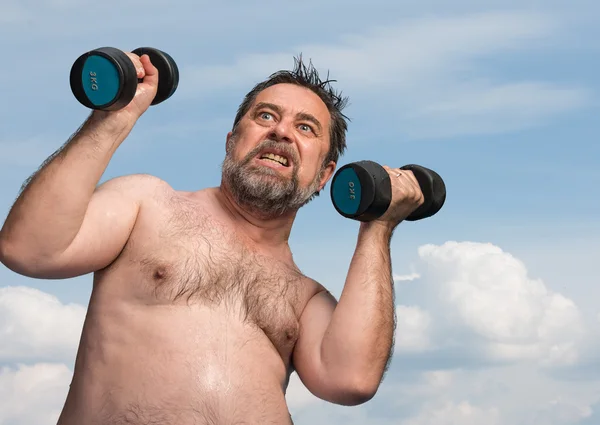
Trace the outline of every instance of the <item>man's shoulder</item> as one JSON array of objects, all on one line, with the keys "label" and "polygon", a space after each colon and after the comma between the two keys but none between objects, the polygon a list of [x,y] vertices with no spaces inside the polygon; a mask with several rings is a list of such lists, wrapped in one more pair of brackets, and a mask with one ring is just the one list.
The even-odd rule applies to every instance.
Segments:
[{"label": "man's shoulder", "polygon": [[108,179],[99,185],[99,187],[113,187],[134,188],[136,187],[141,188],[162,186],[163,187],[171,187],[168,182],[156,176],[145,173],[134,173],[113,177]]},{"label": "man's shoulder", "polygon": [[318,296],[329,296],[329,297],[333,296],[327,287],[326,287],[318,281],[313,278],[303,275],[305,281],[305,285],[309,292],[309,300]]},{"label": "man's shoulder", "polygon": [[170,184],[164,180],[154,175],[143,173],[135,173],[114,177],[107,180],[99,185],[97,191],[103,191],[107,190],[119,192],[129,197],[141,199],[162,193],[175,192]]}]

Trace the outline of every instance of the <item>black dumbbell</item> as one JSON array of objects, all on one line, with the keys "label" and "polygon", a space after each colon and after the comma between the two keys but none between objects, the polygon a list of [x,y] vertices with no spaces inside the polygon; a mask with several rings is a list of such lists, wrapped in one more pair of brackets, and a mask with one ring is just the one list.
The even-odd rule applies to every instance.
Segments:
[{"label": "black dumbbell", "polygon": [[[70,74],[70,84],[73,94],[80,103],[92,109],[111,111],[120,109],[128,105],[135,95],[138,83],[142,81],[137,78],[137,73],[134,65],[130,58],[121,50],[110,47],[102,47],[83,54],[73,64]],[[151,105],[156,105],[171,97],[177,88],[179,81],[179,69],[171,56],[157,49],[146,47],[142,47],[131,51],[139,56],[147,54],[159,73],[159,83],[157,93]]]},{"label": "black dumbbell", "polygon": [[[331,198],[334,206],[338,212],[345,217],[365,222],[374,220],[382,216],[388,208],[392,198],[390,177],[387,171],[380,165],[372,161],[360,161],[342,166],[333,177],[331,187]],[[424,196],[424,203],[404,220],[415,221],[432,216],[438,212],[444,204],[446,196],[446,189],[445,184],[441,177],[435,172],[422,166],[412,164],[401,167],[401,169],[412,171],[417,179]]]}]

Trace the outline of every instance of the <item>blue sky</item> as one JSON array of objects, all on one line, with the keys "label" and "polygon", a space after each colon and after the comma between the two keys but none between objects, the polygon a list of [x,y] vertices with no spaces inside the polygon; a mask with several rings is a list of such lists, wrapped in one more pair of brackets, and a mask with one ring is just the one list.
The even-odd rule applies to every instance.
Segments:
[{"label": "blue sky", "polygon": [[[350,97],[348,148],[339,165],[367,158],[393,167],[415,162],[436,170],[445,180],[449,194],[444,208],[432,219],[400,225],[391,246],[397,287],[399,346],[390,372],[378,396],[364,407],[344,408],[320,403],[293,380],[288,399],[297,423],[451,424],[591,424],[600,422],[600,375],[599,371],[600,277],[596,262],[600,253],[600,200],[596,195],[600,181],[598,45],[600,8],[591,1],[429,1],[319,2],[285,3],[268,1],[246,2],[137,1],[93,3],[50,0],[40,2],[5,0],[0,6],[0,41],[4,62],[0,75],[0,214],[4,219],[24,180],[77,129],[89,112],[73,98],[67,80],[72,62],[83,52],[105,45],[128,50],[148,45],[170,52],[182,71],[178,92],[164,104],[150,108],[115,155],[102,179],[139,172],[157,175],[179,190],[194,190],[219,184],[225,141],[239,102],[252,85],[277,70],[293,67],[293,56],[301,53],[337,82],[335,86]],[[63,281],[43,281],[24,278],[0,266],[0,334],[4,340],[0,355],[0,394],[1,425],[33,423],[27,407],[40,402],[48,419],[61,407],[70,377],[80,326],[91,289],[91,275]],[[300,213],[290,241],[300,268],[339,295],[355,243],[357,223],[339,216],[331,204],[327,185],[325,192]],[[13,389],[25,382],[34,389],[24,395]],[[56,329],[56,337],[48,339],[41,329]]]}]

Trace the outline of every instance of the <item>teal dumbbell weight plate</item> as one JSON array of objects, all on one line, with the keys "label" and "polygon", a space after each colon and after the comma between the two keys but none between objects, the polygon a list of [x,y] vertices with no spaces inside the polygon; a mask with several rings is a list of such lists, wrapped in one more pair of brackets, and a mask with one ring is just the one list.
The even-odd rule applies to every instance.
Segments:
[{"label": "teal dumbbell weight plate", "polygon": [[391,182],[385,169],[372,161],[360,161],[342,166],[333,178],[331,186],[331,196],[335,209],[344,217],[368,221],[375,219],[384,214],[391,201]]},{"label": "teal dumbbell weight plate", "polygon": [[[70,74],[70,83],[73,94],[80,103],[89,108],[110,111],[121,109],[129,104],[135,95],[139,81],[133,62],[123,51],[110,47],[103,47],[83,54],[73,64]],[[177,65],[170,55],[157,49],[145,47],[131,51],[139,56],[147,54],[159,73],[159,86],[152,105],[160,103],[172,96],[177,88],[179,81],[179,73]]]}]

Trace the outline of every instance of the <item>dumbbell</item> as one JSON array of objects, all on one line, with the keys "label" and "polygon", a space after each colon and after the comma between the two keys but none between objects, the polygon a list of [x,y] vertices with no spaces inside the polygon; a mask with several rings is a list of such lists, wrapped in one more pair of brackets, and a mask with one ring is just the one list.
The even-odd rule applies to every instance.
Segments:
[{"label": "dumbbell", "polygon": [[[73,64],[70,74],[70,86],[75,97],[81,104],[92,109],[111,111],[120,109],[128,105],[134,97],[136,92],[138,83],[143,80],[138,79],[135,67],[130,58],[121,50],[110,47],[102,47],[83,54]],[[131,51],[139,56],[147,54],[159,73],[159,82],[156,96],[151,104],[156,105],[171,97],[177,89],[179,81],[179,70],[173,58],[166,53],[154,48],[142,47]]]},{"label": "dumbbell", "polygon": [[[342,216],[364,222],[377,219],[387,211],[392,199],[391,180],[387,171],[375,162],[366,160],[348,164],[341,167],[333,177],[330,191],[332,202],[335,208]],[[424,203],[404,220],[411,221],[420,220],[434,215],[443,207],[446,197],[446,189],[445,184],[441,177],[434,171],[418,165],[410,164],[400,168],[404,170],[409,170],[413,172],[419,184],[424,197]]]}]

